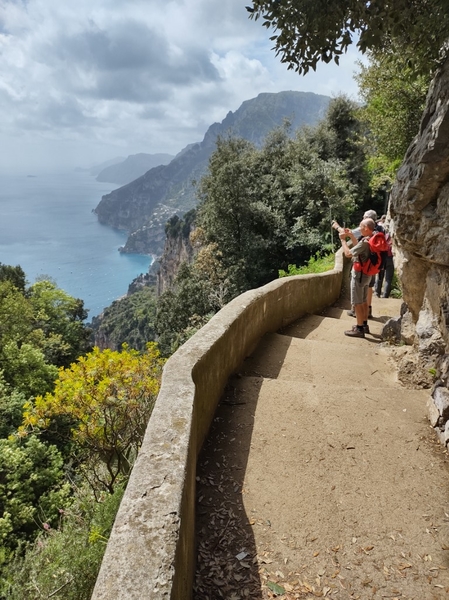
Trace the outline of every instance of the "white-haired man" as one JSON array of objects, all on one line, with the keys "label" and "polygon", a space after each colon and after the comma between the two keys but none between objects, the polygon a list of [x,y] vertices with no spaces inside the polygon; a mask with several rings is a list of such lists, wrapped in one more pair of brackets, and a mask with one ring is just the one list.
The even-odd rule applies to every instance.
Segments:
[{"label": "white-haired man", "polygon": [[[367,311],[368,318],[372,318],[372,300],[376,276],[372,276],[371,280],[369,284],[368,292],[367,297]],[[383,228],[379,223],[376,223],[378,217],[376,211],[372,210],[366,210],[363,216],[363,219],[371,219],[375,224],[375,231],[385,232]],[[357,228],[352,232],[358,242],[361,239],[362,235],[359,228]],[[354,309],[354,305],[352,305],[350,310],[346,312],[350,316],[357,317]]]},{"label": "white-haired man", "polygon": [[[368,305],[367,301],[369,288],[372,277],[354,269],[351,270],[351,282],[350,286],[351,296],[351,302],[354,308],[357,324],[350,329],[344,332],[346,336],[364,338],[366,333],[370,333],[368,323]],[[370,218],[364,218],[361,222],[359,227],[361,235],[361,239],[359,241],[350,229],[346,229],[339,235],[342,245],[344,253],[347,257],[352,259],[353,264],[358,261],[364,262],[368,259],[370,252],[369,244],[367,240],[373,235],[376,225],[375,221]],[[349,247],[347,241],[348,237],[353,245]]]}]

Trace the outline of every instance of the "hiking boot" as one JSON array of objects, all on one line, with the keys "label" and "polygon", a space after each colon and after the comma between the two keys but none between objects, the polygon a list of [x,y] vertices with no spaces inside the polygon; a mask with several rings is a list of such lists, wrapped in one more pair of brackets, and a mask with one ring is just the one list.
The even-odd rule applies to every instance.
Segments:
[{"label": "hiking boot", "polygon": [[352,317],[356,317],[355,311],[352,308],[351,310],[347,310],[347,315]]},{"label": "hiking boot", "polygon": [[366,334],[370,334],[370,330],[368,325],[364,325],[363,328],[364,326],[364,333]]},{"label": "hiking boot", "polygon": [[365,336],[365,331],[363,330],[359,330],[356,324],[349,330],[344,331],[344,335],[351,337],[364,338]]}]

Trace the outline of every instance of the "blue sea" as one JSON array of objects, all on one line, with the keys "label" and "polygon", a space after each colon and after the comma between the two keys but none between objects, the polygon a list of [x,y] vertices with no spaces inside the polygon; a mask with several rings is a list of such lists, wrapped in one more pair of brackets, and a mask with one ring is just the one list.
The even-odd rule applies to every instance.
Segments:
[{"label": "blue sea", "polygon": [[84,301],[85,308],[89,310],[88,320],[99,314],[116,299],[126,294],[129,285],[136,276],[147,272],[152,260],[150,256],[122,254],[117,249],[126,243],[126,233],[101,225],[93,211],[103,196],[119,186],[97,182],[87,171],[74,171],[68,173],[46,174],[0,175],[0,262],[9,265],[20,265],[25,272],[29,285],[42,275],[49,276],[58,286],[69,294]]}]

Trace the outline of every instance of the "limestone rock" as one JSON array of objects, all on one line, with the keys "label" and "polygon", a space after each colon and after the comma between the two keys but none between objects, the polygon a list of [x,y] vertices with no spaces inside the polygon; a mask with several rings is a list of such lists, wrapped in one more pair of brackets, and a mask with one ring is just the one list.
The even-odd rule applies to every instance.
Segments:
[{"label": "limestone rock", "polygon": [[441,333],[438,326],[437,316],[430,307],[428,297],[424,298],[423,306],[419,314],[415,329],[418,345],[419,352],[423,355],[428,356],[436,356],[444,353],[445,344]]},{"label": "limestone rock", "polygon": [[182,263],[190,264],[193,260],[195,254],[195,250],[190,241],[190,234],[193,229],[193,224],[188,224],[188,230],[183,233],[182,230],[175,235],[167,235],[165,243],[164,251],[159,261],[159,270],[157,274],[157,283],[156,292],[158,296],[167,290],[171,288],[174,280]]},{"label": "limestone rock", "polygon": [[393,317],[386,322],[383,328],[381,336],[383,341],[387,341],[391,343],[398,344],[403,343],[409,346],[413,346],[415,339],[415,327],[410,312],[406,311],[405,313],[397,317]]},{"label": "limestone rock", "polygon": [[427,407],[429,420],[432,426],[432,427],[436,427],[438,424],[440,418],[440,414],[431,397],[430,396],[427,402]]},{"label": "limestone rock", "polygon": [[399,317],[394,317],[388,320],[383,327],[381,335],[383,341],[387,341],[395,344],[399,344],[401,340],[401,325],[402,317],[398,316]]},{"label": "limestone rock", "polygon": [[448,445],[449,439],[449,421],[447,421],[445,427],[443,437],[443,438],[445,445]]},{"label": "limestone rock", "polygon": [[[449,228],[449,55],[435,77],[429,90],[420,130],[408,150],[392,190],[389,209],[390,231],[393,237],[395,253],[395,264],[401,281],[404,300],[410,313],[403,315],[401,325],[402,341],[413,343],[415,352],[404,356],[401,360],[399,377],[403,376],[423,387],[431,387],[435,370],[439,378],[433,401],[439,413],[439,433],[449,438],[449,426],[445,423],[449,417],[449,407],[445,403],[449,396],[448,383],[449,360],[443,358],[449,354],[449,236],[447,232]],[[434,409],[430,408],[430,419],[436,426]],[[415,335],[411,332],[414,325]]]},{"label": "limestone rock", "polygon": [[444,354],[438,359],[437,366],[437,377],[442,380],[444,385],[449,388],[449,354]]},{"label": "limestone rock", "polygon": [[449,389],[442,387],[438,387],[434,390],[433,397],[433,402],[444,422],[449,421]]},{"label": "limestone rock", "polygon": [[405,344],[410,346],[414,344],[416,334],[415,333],[415,328],[412,317],[411,312],[407,310],[402,316],[401,321],[401,342],[405,343]]},{"label": "limestone rock", "polygon": [[426,389],[432,387],[433,377],[429,371],[429,367],[426,361],[424,361],[422,356],[417,352],[416,348],[408,347],[406,352],[401,353],[397,358],[398,379],[406,386]]}]

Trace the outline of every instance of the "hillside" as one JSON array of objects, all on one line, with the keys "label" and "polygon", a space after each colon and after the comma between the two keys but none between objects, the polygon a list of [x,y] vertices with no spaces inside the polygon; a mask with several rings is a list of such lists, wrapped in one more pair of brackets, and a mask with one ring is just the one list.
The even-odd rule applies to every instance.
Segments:
[{"label": "hillside", "polygon": [[128,232],[129,236],[126,244],[120,251],[131,253],[152,254],[158,256],[162,253],[165,238],[164,227],[168,219],[175,214],[181,215],[196,206],[197,201],[193,181],[198,181],[206,171],[209,158],[214,150],[217,136],[229,134],[246,139],[259,146],[272,129],[283,124],[286,119],[290,120],[293,132],[302,126],[316,124],[325,114],[330,98],[312,93],[286,91],[278,93],[263,93],[253,99],[245,101],[236,112],[230,112],[221,123],[215,123],[209,127],[202,142],[191,144],[184,149],[167,165],[161,165],[153,168],[137,179],[104,196],[95,210],[100,222]]},{"label": "hillside", "polygon": [[[110,166],[112,166],[120,163],[124,161],[126,159],[123,157],[119,156],[104,162],[100,164],[95,165],[87,169],[91,175],[96,177],[100,172]],[[83,170],[85,169],[80,169]]]},{"label": "hillside", "polygon": [[128,156],[125,160],[119,163],[115,163],[105,168],[98,173],[96,180],[100,182],[108,182],[123,185],[135,180],[154,167],[168,164],[175,156],[167,154],[150,154],[141,153]]}]

